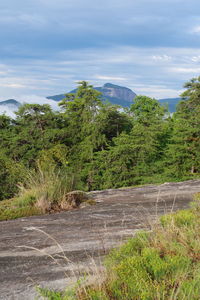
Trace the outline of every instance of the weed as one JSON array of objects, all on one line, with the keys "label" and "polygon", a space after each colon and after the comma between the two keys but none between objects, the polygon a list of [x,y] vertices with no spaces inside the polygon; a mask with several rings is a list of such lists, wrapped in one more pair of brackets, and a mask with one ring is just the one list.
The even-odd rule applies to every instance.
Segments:
[{"label": "weed", "polygon": [[[5,220],[28,216],[41,214],[48,213],[52,211],[59,211],[63,209],[70,209],[75,206],[69,204],[67,194],[71,191],[77,187],[77,183],[74,177],[68,175],[66,170],[61,171],[56,169],[55,167],[51,167],[47,170],[43,170],[38,163],[37,171],[32,171],[27,174],[27,179],[25,184],[20,186],[20,191],[16,197],[12,199],[3,201],[0,202],[0,220]],[[81,197],[76,201],[81,202],[88,199],[87,197],[83,198],[84,192],[80,192],[75,198]]]},{"label": "weed", "polygon": [[[112,250],[105,260],[105,265],[107,270],[105,280],[100,284],[87,286],[83,289],[77,289],[72,299],[83,300],[166,300],[180,300],[184,299],[189,300],[198,300],[200,296],[200,205],[198,200],[189,209],[170,214],[162,217],[159,225],[155,226],[153,230],[149,232],[139,232],[135,237],[130,239],[123,245],[119,248]],[[71,299],[61,295],[60,300]],[[46,295],[47,299],[55,300],[58,298],[51,298]],[[200,194],[196,198],[200,199]]]}]

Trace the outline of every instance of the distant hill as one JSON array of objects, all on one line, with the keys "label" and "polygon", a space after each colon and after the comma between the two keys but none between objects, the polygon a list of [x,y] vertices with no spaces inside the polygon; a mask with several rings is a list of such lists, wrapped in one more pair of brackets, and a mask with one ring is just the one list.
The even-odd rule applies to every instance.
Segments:
[{"label": "distant hill", "polygon": [[[133,103],[133,99],[134,99],[136,95],[131,89],[121,86],[115,85],[111,83],[107,83],[100,87],[94,87],[94,88],[102,93],[102,97],[103,101],[107,101],[113,104],[122,105],[120,106],[127,107],[131,107],[129,106]],[[51,99],[55,101],[61,101],[64,97],[65,99],[65,94],[59,94],[61,95],[49,96],[48,95],[47,99]],[[73,90],[69,93],[76,93],[77,89]]]},{"label": "distant hill", "polygon": [[[135,96],[136,98],[136,93],[135,93],[130,89],[126,87],[115,85],[111,83],[107,83],[100,87],[94,87],[94,88],[102,93],[102,97],[103,101],[107,101],[113,104],[121,105],[123,107],[130,107],[130,106],[134,101]],[[172,113],[176,111],[176,107],[181,98],[166,98],[164,99],[159,99],[158,101],[163,105],[167,105],[169,109],[170,113]],[[65,94],[58,94],[60,95],[50,96],[46,99],[50,99],[58,102],[65,98]],[[70,93],[76,93],[77,89],[75,89],[69,92]]]},{"label": "distant hill", "polygon": [[168,108],[171,113],[176,111],[176,107],[178,103],[183,99],[179,97],[180,98],[171,98],[161,99],[157,100],[163,105],[166,105],[167,103]]},{"label": "distant hill", "polygon": [[7,99],[9,100],[1,101],[0,102],[0,114],[5,114],[13,118],[15,118],[15,113],[19,108],[21,105],[21,103],[14,99]]},{"label": "distant hill", "polygon": [[[130,89],[126,87],[120,86],[111,83],[107,83],[100,87],[94,87],[98,92],[99,90],[102,94],[102,100],[110,102],[111,104],[115,104],[119,105],[123,107],[130,107],[131,104],[134,103],[134,98],[136,97],[136,93],[135,93]],[[19,110],[18,109],[22,104],[18,101],[14,99],[9,99],[4,101],[0,101],[0,114],[5,113],[13,116],[15,111]],[[158,101],[163,105],[167,105],[169,109],[170,113],[172,113],[176,111],[176,107],[181,98],[166,98],[164,99],[159,99]],[[51,96],[45,97],[48,99],[58,102],[65,98],[65,94],[60,94],[58,95]],[[75,89],[68,93],[76,93],[77,89]]]},{"label": "distant hill", "polygon": [[16,106],[14,107],[19,108],[21,105],[21,103],[14,99],[7,99],[9,100],[0,101],[0,106]]}]

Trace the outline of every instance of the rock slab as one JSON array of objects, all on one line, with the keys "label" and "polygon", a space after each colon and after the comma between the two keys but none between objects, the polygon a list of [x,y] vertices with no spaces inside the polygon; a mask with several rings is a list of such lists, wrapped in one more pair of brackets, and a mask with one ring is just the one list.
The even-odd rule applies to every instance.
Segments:
[{"label": "rock slab", "polygon": [[149,228],[157,217],[163,214],[179,209],[183,209],[187,208],[195,193],[200,191],[200,180],[177,183],[166,183],[158,186],[152,185],[136,188],[128,188],[113,190],[95,191],[90,193],[97,203],[95,205],[69,211],[47,215],[32,217],[0,222],[0,299],[5,300],[33,300],[37,294],[35,288],[38,285],[51,288],[64,289],[78,278],[82,274],[86,271],[91,274],[96,273],[95,268],[101,268],[102,262],[102,258],[107,252],[111,248],[119,244],[128,237],[133,236],[136,231],[143,228]]}]

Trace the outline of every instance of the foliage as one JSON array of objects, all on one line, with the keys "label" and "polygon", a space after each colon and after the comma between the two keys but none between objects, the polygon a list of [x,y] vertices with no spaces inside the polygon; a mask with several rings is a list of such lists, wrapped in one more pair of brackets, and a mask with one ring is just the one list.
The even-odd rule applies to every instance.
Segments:
[{"label": "foliage", "polygon": [[71,174],[69,177],[67,170],[57,169],[53,166],[49,166],[49,169],[42,169],[40,165],[38,165],[37,169],[30,172],[26,175],[26,184],[20,186],[20,190],[17,196],[9,200],[5,200],[0,202],[0,220],[14,219],[19,217],[23,217],[33,215],[48,213],[48,212],[60,210],[63,202],[64,204],[67,200],[66,196],[69,191],[79,188],[78,183],[76,176]]},{"label": "foliage", "polygon": [[173,131],[170,144],[169,143],[168,158],[170,162],[170,167],[171,173],[175,174],[175,176],[179,177],[183,174],[190,174],[192,175],[200,173],[200,117],[200,77],[192,79],[190,82],[187,82],[184,87],[188,89],[182,94],[183,100],[179,104],[177,108],[177,112],[173,115]]},{"label": "foliage", "polygon": [[200,291],[200,209],[200,204],[199,200],[193,204],[191,209],[175,213],[161,217],[161,225],[154,228],[153,232],[140,232],[119,248],[112,250],[105,262],[107,270],[107,276],[100,286],[87,286],[81,294],[78,290],[75,299],[84,300],[90,299],[121,300],[135,299],[136,300],[175,299],[179,300],[186,299],[199,299]]},{"label": "foliage", "polygon": [[13,199],[8,199],[10,200],[4,200],[0,202],[0,218],[1,222],[3,220],[17,219],[16,218],[26,217],[34,215],[40,215],[41,213],[41,211],[37,208],[31,205],[22,206],[17,204],[19,203]]},{"label": "foliage", "polygon": [[40,295],[47,299],[55,299],[64,300],[68,299],[79,300],[148,300],[166,299],[181,300],[199,299],[200,291],[200,194],[198,194],[190,209],[177,212],[161,217],[160,223],[150,232],[139,232],[120,247],[112,250],[105,260],[106,272],[105,278],[97,285],[94,284],[83,288],[78,285],[73,289],[68,289],[64,292],[57,292],[44,289],[39,290]]},{"label": "foliage", "polygon": [[[173,180],[178,180],[198,177],[200,173],[200,76],[185,84],[186,91],[182,94],[183,100],[177,107],[177,112],[171,117],[167,111],[161,106],[157,100],[144,96],[136,96],[130,110],[124,110],[118,106],[101,103],[101,94],[85,81],[80,82],[76,93],[68,95],[60,102],[61,112],[53,112],[49,105],[27,104],[20,107],[14,121],[4,115],[0,115],[0,201],[0,220],[45,213],[54,210],[59,209],[68,192],[74,189],[87,190],[118,187]],[[64,293],[41,290],[42,295],[50,299],[90,299],[94,300],[163,299],[199,299],[200,289],[200,235],[200,211],[198,203],[189,210],[177,213],[161,218],[161,226],[157,228],[151,233],[141,233],[127,243],[119,249],[113,251],[108,258],[106,264],[109,271],[106,280],[101,287],[89,287],[79,293],[68,291]]]},{"label": "foliage", "polygon": [[6,198],[10,198],[14,196],[18,189],[17,185],[24,179],[25,174],[25,170],[24,166],[20,163],[15,162],[2,151],[0,151],[0,200],[2,200]]},{"label": "foliage", "polygon": [[199,101],[200,89],[200,79],[196,78],[185,84],[186,90],[183,95],[183,100],[179,105],[175,114],[171,117],[167,111],[161,106],[157,100],[144,96],[137,96],[130,108],[125,110],[118,106],[114,106],[101,101],[101,94],[85,81],[80,82],[75,94],[69,94],[60,102],[61,112],[53,112],[49,105],[29,104],[22,105],[19,109],[14,120],[4,115],[0,117],[0,200],[7,199],[16,195],[19,191],[20,184],[27,186],[27,178],[24,174],[37,172],[37,161],[46,173],[53,169],[64,177],[68,176],[73,182],[74,174],[78,177],[78,186],[83,190],[89,190],[119,187],[151,183],[160,183],[172,180],[181,180],[199,177],[200,171],[200,105]]},{"label": "foliage", "polygon": [[164,116],[164,109],[159,104],[157,100],[142,96],[138,96],[134,99],[135,103],[131,106],[129,118],[133,126],[129,126],[128,130],[122,132],[112,139],[112,144],[110,144],[106,150],[102,151],[96,156],[97,160],[96,164],[98,167],[99,173],[99,177],[101,177],[101,183],[100,188],[108,188],[133,185],[143,183],[146,176],[154,176],[154,172],[158,174],[163,171],[158,165],[163,156],[165,148],[166,142],[168,138],[166,127],[167,120]]}]

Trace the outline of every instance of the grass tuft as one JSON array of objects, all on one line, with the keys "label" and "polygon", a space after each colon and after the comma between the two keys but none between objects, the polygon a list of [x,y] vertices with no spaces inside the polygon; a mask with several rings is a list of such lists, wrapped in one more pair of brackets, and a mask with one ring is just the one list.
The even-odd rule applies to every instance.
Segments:
[{"label": "grass tuft", "polygon": [[88,200],[86,193],[82,192],[76,193],[76,200],[74,195],[73,198],[73,203],[70,202],[72,197],[69,199],[69,193],[77,187],[76,179],[72,176],[68,176],[66,170],[62,171],[55,168],[51,167],[47,170],[43,170],[38,164],[37,170],[27,173],[27,179],[25,185],[20,185],[20,191],[17,196],[9,200],[5,200],[0,202],[0,220],[4,220],[13,219],[21,217],[25,217],[33,215],[37,215],[63,210],[74,208],[77,205],[84,201]]},{"label": "grass tuft", "polygon": [[183,300],[200,300],[200,194],[198,194],[190,209],[180,211],[161,217],[160,222],[151,232],[139,232],[135,237],[130,239],[123,245],[119,248],[112,250],[105,260],[105,264],[107,271],[104,279],[97,285],[94,284],[83,288],[77,288],[74,295],[69,298],[66,293],[59,295],[60,299],[55,297],[52,290],[49,296],[46,292],[45,299],[60,300],[74,299],[75,300]]}]

